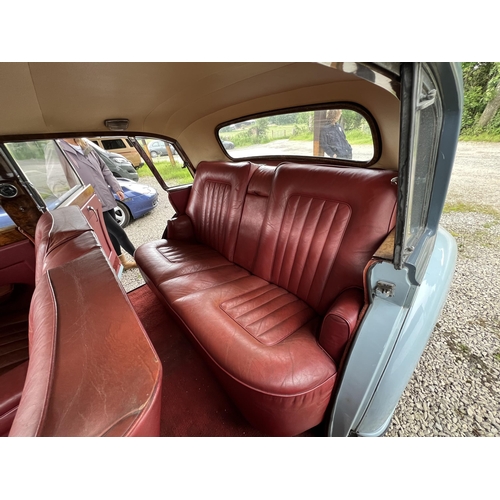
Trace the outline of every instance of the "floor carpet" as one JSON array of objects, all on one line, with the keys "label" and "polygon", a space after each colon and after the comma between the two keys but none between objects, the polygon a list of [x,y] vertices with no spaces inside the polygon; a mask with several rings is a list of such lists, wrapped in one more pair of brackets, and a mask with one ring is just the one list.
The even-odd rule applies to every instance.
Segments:
[{"label": "floor carpet", "polygon": [[212,436],[216,437],[229,436],[263,436],[247,422],[224,392],[218,382],[207,368],[203,360],[190,341],[167,312],[162,304],[146,285],[132,291],[128,295],[161,360],[163,367],[162,407],[160,432],[162,436]]}]

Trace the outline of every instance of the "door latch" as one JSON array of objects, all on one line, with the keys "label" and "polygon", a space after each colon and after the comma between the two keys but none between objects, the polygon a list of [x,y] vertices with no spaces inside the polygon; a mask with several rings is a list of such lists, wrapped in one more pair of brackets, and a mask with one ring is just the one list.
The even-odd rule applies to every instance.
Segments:
[{"label": "door latch", "polygon": [[389,298],[394,296],[396,285],[393,283],[382,281],[377,281],[376,285],[374,290],[376,295],[382,298]]}]

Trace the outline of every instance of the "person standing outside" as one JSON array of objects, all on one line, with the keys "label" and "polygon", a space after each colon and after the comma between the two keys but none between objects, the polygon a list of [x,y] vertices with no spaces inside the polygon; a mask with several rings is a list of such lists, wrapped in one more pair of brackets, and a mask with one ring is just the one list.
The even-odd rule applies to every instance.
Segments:
[{"label": "person standing outside", "polygon": [[335,109],[327,111],[327,119],[328,123],[320,130],[320,146],[327,155],[333,158],[346,159],[352,159],[352,148],[346,138],[344,131],[339,123],[342,113],[342,109]]},{"label": "person standing outside", "polygon": [[110,239],[122,265],[125,270],[137,267],[135,260],[129,260],[122,252],[121,247],[133,257],[135,248],[122,227],[117,222],[114,211],[117,204],[112,192],[116,193],[120,200],[124,200],[125,196],[120,186],[109,169],[94,151],[88,142],[79,138],[67,138],[56,141],[75,168],[84,183],[92,185],[97,196],[102,204],[104,220]]}]

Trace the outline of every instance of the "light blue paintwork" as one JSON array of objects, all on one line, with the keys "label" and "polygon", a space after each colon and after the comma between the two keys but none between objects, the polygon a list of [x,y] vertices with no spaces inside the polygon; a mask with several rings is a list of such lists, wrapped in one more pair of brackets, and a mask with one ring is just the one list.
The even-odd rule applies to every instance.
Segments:
[{"label": "light blue paintwork", "polygon": [[[370,278],[373,300],[358,331],[336,395],[328,433],[333,436],[346,436],[353,432],[362,436],[377,436],[382,434],[389,424],[397,404],[412,375],[433,330],[448,294],[455,266],[457,253],[456,241],[441,227],[438,232],[431,258],[420,286],[411,285],[406,270],[395,270],[391,263],[381,263],[374,266],[370,274]],[[378,280],[395,284],[394,297],[381,297],[374,290]]]}]

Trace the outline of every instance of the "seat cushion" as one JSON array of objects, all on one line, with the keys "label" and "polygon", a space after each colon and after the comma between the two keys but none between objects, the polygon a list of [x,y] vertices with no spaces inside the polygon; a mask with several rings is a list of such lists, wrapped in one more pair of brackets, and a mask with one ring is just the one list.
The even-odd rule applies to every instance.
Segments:
[{"label": "seat cushion", "polygon": [[203,244],[172,240],[158,240],[141,245],[136,251],[134,257],[147,283],[162,294],[169,303],[186,295],[237,279],[244,276],[250,276],[249,272],[240,267],[233,264],[215,250]]},{"label": "seat cushion", "polygon": [[270,435],[295,435],[320,423],[326,410],[337,372],[335,364],[319,345],[316,339],[320,319],[312,309],[292,294],[255,276],[250,275],[183,296],[168,304],[181,319],[214,369],[217,376],[249,422]]}]

